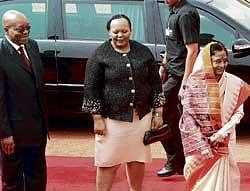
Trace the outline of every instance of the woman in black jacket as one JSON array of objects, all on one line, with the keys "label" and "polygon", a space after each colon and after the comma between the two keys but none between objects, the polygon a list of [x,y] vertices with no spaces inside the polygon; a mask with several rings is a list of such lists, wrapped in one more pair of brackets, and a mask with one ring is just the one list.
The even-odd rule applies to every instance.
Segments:
[{"label": "woman in black jacket", "polygon": [[142,187],[142,183],[144,175],[145,162],[151,162],[151,155],[150,146],[143,145],[143,138],[145,131],[151,128],[159,128],[162,124],[162,106],[165,102],[157,66],[150,50],[145,46],[135,41],[130,40],[131,32],[131,23],[128,17],[124,15],[115,15],[107,22],[107,29],[109,33],[110,39],[98,47],[92,56],[88,61],[86,69],[83,110],[92,113],[94,121],[95,143],[95,165],[97,166],[96,187],[96,191],[109,191],[117,170],[121,163],[126,163],[126,167],[128,183],[131,191],[140,191]]}]

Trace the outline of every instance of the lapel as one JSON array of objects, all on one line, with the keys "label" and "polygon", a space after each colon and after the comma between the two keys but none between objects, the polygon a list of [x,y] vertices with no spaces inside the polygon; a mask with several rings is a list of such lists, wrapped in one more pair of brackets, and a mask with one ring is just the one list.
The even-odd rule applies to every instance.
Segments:
[{"label": "lapel", "polygon": [[37,87],[37,83],[39,83],[38,68],[36,67],[40,67],[35,64],[36,62],[36,57],[33,50],[31,46],[31,42],[29,40],[28,42],[25,46],[25,48],[31,62],[32,68],[32,70],[30,69],[17,51],[8,41],[7,39],[3,39],[2,43],[6,50],[6,54],[9,54],[10,59],[13,64],[14,64],[22,70],[23,70],[29,74],[34,79]]},{"label": "lapel", "polygon": [[[32,49],[30,41],[28,41],[28,42],[25,46],[26,51],[30,60],[33,71],[33,72],[37,83],[39,81],[38,77],[39,77],[37,70],[38,72],[38,67],[40,67],[36,64],[34,64],[38,62],[36,62],[37,58],[36,60],[36,55],[34,53],[33,49]],[[27,64],[26,67],[28,68]]]},{"label": "lapel", "polygon": [[6,53],[9,54],[10,57],[12,62],[14,62],[17,66],[18,67],[23,70],[24,70],[29,73],[32,74],[32,72],[28,67],[20,55],[14,47],[9,43],[7,39],[3,39],[3,45],[4,45],[6,49]]}]

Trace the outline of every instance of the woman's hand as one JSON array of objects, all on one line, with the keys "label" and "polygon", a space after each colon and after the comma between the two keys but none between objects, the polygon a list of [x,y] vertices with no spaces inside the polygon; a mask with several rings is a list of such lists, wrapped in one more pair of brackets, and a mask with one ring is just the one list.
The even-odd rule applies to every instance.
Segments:
[{"label": "woman's hand", "polygon": [[212,135],[209,139],[210,140],[210,144],[211,146],[215,146],[219,144],[223,144],[227,145],[229,141],[230,137],[230,134],[224,135],[224,136],[220,134],[216,133]]},{"label": "woman's hand", "polygon": [[209,159],[214,158],[214,155],[211,149],[212,148],[207,148],[201,151],[201,153],[202,157],[206,159]]},{"label": "woman's hand", "polygon": [[162,126],[163,122],[163,120],[161,116],[158,117],[154,116],[152,117],[152,121],[151,128],[155,130],[156,130]]},{"label": "woman's hand", "polygon": [[220,156],[223,156],[228,154],[228,145],[230,137],[230,134],[228,134],[224,136],[220,134],[216,134],[216,133],[210,137],[210,144],[213,149],[214,152]]},{"label": "woman's hand", "polygon": [[94,125],[94,133],[99,135],[103,135],[103,137],[106,133],[106,127],[104,118],[100,115],[93,115]]},{"label": "woman's hand", "polygon": [[163,124],[163,120],[162,115],[163,111],[162,107],[158,107],[160,108],[155,108],[152,115],[152,120],[151,127],[152,129],[156,129],[160,128]]}]

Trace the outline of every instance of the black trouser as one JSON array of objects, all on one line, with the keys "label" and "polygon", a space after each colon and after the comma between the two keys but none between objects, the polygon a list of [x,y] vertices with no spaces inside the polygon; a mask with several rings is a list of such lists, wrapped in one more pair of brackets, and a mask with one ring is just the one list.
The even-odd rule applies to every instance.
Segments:
[{"label": "black trouser", "polygon": [[14,153],[10,155],[6,155],[1,151],[2,178],[2,191],[46,191],[47,174],[45,154],[45,148],[46,144],[40,146],[31,146],[19,147],[21,148],[16,147]]},{"label": "black trouser", "polygon": [[185,162],[184,154],[183,152],[183,148],[179,127],[179,122],[181,114],[181,105],[178,98],[178,94],[181,84],[182,78],[180,77],[176,77],[172,75],[169,75],[167,81],[163,84],[163,88],[164,94],[166,98],[166,104],[164,105],[163,114],[163,119],[164,123],[168,123],[169,127],[171,128],[172,136],[168,139],[165,140],[161,142],[166,152],[168,161],[167,164],[171,165],[175,168],[179,169],[183,169]]}]

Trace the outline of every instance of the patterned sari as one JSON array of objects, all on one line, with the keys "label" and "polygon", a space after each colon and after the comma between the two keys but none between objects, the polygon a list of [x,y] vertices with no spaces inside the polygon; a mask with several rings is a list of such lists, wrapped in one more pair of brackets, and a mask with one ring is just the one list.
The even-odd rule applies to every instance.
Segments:
[{"label": "patterned sari", "polygon": [[[239,123],[244,114],[243,111],[243,102],[247,99],[250,94],[250,86],[234,75],[225,72],[218,83],[216,80],[211,63],[210,48],[211,42],[201,51],[197,59],[192,73],[188,79],[182,100],[183,112],[180,122],[180,128],[186,162],[184,169],[184,175],[187,183],[186,191],[239,191],[240,177],[238,166],[234,158],[233,149],[236,142],[235,129],[235,125]],[[221,138],[221,143],[215,145],[211,144],[211,140],[216,140]]]}]

